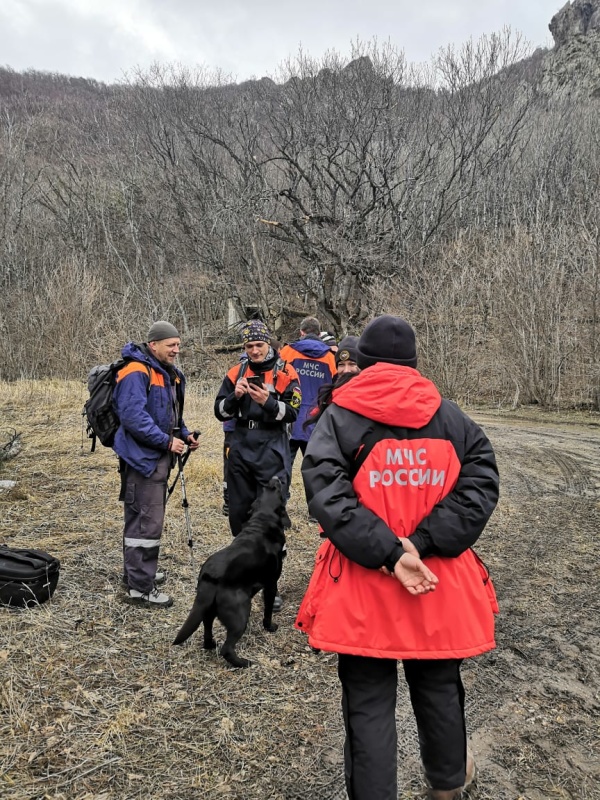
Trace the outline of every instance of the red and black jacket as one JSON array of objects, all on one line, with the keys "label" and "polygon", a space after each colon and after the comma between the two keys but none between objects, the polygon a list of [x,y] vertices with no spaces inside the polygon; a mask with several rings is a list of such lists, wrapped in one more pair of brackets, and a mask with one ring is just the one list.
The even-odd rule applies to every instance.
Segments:
[{"label": "red and black jacket", "polygon": [[[493,611],[498,611],[488,572],[470,548],[479,537],[497,502],[499,480],[493,449],[483,431],[454,404],[441,398],[435,386],[415,369],[380,363],[368,368],[333,393],[333,401],[315,427],[302,466],[310,513],[318,519],[328,539],[319,549],[315,569],[295,625],[308,633],[311,645],[331,651],[392,658],[462,658],[494,648]],[[440,581],[435,593],[413,597],[394,579],[378,571],[381,566],[395,562],[402,551],[398,537],[409,537]]]}]

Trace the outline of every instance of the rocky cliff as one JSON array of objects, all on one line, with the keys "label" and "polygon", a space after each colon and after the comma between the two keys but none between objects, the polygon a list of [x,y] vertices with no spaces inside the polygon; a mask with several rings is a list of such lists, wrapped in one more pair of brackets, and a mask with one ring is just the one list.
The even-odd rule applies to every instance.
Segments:
[{"label": "rocky cliff", "polygon": [[600,99],[600,0],[574,0],[566,3],[553,17],[549,25],[555,44],[554,48],[547,52],[541,63],[540,90],[544,95],[576,95],[584,97]]},{"label": "rocky cliff", "polygon": [[563,8],[553,17],[549,25],[549,29],[552,34],[557,48],[569,44],[573,39],[593,36],[600,33],[600,3],[587,0],[574,0],[574,2],[567,2]]}]

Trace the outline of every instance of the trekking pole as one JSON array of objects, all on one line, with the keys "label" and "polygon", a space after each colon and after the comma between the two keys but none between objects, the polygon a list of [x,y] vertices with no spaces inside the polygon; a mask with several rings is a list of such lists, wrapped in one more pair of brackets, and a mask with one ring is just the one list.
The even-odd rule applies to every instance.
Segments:
[{"label": "trekking pole", "polygon": [[[195,572],[195,564],[193,550],[193,541],[189,505],[187,496],[184,472],[184,467],[191,452],[189,447],[183,455],[178,454],[177,458],[179,467],[178,474],[169,490],[169,495],[173,490],[179,478],[182,491],[182,501],[181,505],[184,510],[188,539],[187,543],[190,549],[190,555],[193,572]],[[198,439],[200,432],[196,430],[193,435],[194,439]]]},{"label": "trekking pole", "polygon": [[[192,451],[188,448],[182,456],[178,455],[178,471],[170,487],[168,488],[165,503],[166,504],[174,490],[177,483],[179,479],[182,474],[183,469]],[[197,439],[200,435],[200,431],[194,431],[193,434],[194,439]]]},{"label": "trekking pole", "polygon": [[[195,571],[195,565],[193,551],[193,542],[191,524],[189,509],[189,504],[187,498],[184,473],[183,472],[183,463],[180,467],[180,480],[182,491],[182,506],[184,510],[188,539],[187,543],[190,549],[190,556],[193,570]],[[183,462],[183,457],[179,455],[179,460]]]},{"label": "trekking pole", "polygon": [[174,490],[177,483],[179,479],[182,475],[183,469],[191,452],[188,448],[183,456],[178,456],[178,471],[171,485],[167,491],[166,502],[167,502]]}]

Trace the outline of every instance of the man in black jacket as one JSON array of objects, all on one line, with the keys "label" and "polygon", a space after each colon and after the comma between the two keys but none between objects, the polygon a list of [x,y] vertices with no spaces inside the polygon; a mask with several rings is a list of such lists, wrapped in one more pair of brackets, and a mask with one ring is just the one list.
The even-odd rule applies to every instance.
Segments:
[{"label": "man in black jacket", "polygon": [[215,401],[214,412],[220,421],[235,420],[235,427],[232,431],[228,466],[229,519],[232,535],[237,536],[248,516],[253,502],[260,490],[274,476],[279,477],[286,493],[289,484],[291,468],[289,439],[286,425],[296,420],[301,400],[301,393],[297,373],[291,365],[281,362],[278,352],[271,344],[273,338],[264,322],[254,319],[244,326],[242,333],[244,349],[248,357],[246,362],[238,363],[229,370],[223,381]]}]

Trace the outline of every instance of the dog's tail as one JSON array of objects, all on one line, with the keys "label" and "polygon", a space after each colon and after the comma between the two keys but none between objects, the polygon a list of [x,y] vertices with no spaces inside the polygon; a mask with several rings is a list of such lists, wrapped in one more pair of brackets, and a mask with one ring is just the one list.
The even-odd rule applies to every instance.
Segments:
[{"label": "dog's tail", "polygon": [[181,644],[187,640],[199,627],[203,620],[204,616],[204,610],[197,601],[194,601],[192,608],[186,620],[183,624],[172,644],[177,645]]}]

